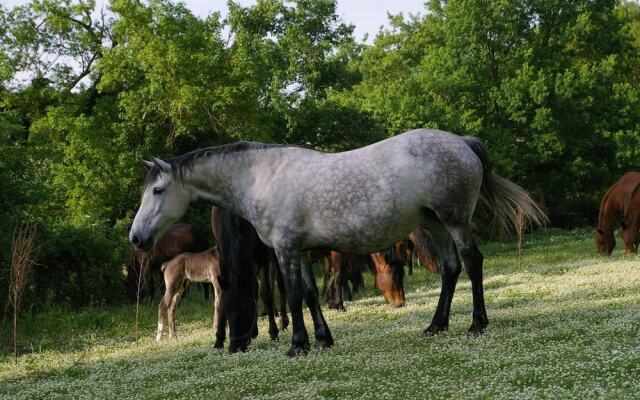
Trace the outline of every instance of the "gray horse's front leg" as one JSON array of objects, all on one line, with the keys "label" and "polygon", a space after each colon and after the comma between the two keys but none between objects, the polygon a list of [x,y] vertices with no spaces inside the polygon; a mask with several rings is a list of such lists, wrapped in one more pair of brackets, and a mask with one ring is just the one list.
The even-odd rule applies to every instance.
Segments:
[{"label": "gray horse's front leg", "polygon": [[291,357],[307,354],[310,348],[308,334],[304,324],[302,307],[303,293],[300,252],[298,250],[286,245],[282,245],[275,248],[282,273],[285,283],[285,288],[288,302],[292,317],[292,343],[287,355]]},{"label": "gray horse's front leg", "polygon": [[319,294],[312,268],[310,260],[308,257],[302,257],[302,275],[304,286],[304,297],[311,313],[314,324],[316,342],[315,345],[318,348],[326,348],[331,347],[334,343],[331,333],[322,313],[319,300]]}]

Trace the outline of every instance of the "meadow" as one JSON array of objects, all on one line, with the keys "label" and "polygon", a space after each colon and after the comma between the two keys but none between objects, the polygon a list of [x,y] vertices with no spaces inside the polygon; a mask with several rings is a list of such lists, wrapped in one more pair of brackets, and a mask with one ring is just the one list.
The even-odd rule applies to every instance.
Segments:
[{"label": "meadow", "polygon": [[467,337],[472,305],[469,280],[463,271],[453,303],[449,331],[429,339],[420,334],[430,321],[439,295],[439,277],[419,269],[406,278],[407,306],[392,310],[372,288],[371,277],[365,273],[367,289],[347,305],[347,312],[324,310],[337,344],[330,350],[312,350],[308,356],[290,359],[284,355],[290,344],[291,331],[283,332],[278,342],[269,341],[266,319],[259,322],[260,334],[247,353],[232,355],[212,348],[211,305],[194,292],[177,308],[178,340],[154,341],[156,306],[143,303],[139,337],[136,341],[133,325],[134,307],[126,306],[76,312],[53,310],[33,316],[26,316],[21,323],[21,355],[16,367],[9,353],[9,330],[0,331],[0,399],[116,398],[127,399],[253,398],[257,399],[370,398],[633,398],[640,392],[640,257],[624,257],[619,247],[610,258],[596,256],[590,232],[549,230],[527,236],[522,257],[518,258],[515,243],[485,243],[481,247],[485,257],[485,291],[490,324],[483,337]]}]

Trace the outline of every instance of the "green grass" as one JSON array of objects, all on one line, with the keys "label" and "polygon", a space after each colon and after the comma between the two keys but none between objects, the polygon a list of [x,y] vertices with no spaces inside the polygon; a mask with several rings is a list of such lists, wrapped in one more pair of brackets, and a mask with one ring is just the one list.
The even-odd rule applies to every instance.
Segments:
[{"label": "green grass", "polygon": [[[279,342],[269,341],[265,320],[260,321],[261,332],[248,353],[231,355],[212,349],[211,305],[193,296],[182,303],[177,316],[179,341],[154,342],[155,307],[144,305],[140,340],[136,343],[133,334],[133,307],[84,311],[80,313],[52,311],[22,320],[22,351],[18,366],[12,364],[7,345],[2,346],[0,358],[0,398],[170,398],[445,398],[633,398],[640,390],[640,257],[623,257],[620,250],[611,258],[595,257],[593,241],[587,231],[562,232],[550,230],[547,239],[541,231],[527,238],[523,259],[518,261],[515,244],[488,243],[482,246],[485,257],[485,288],[490,324],[483,338],[470,338],[465,333],[471,321],[471,285],[463,273],[451,310],[450,331],[433,338],[420,336],[435,310],[439,291],[439,279],[420,270],[407,279],[407,306],[394,311],[371,288],[347,305],[348,312],[324,311],[337,344],[331,350],[313,350],[308,356],[290,360],[284,356],[291,338],[290,331],[283,334]],[[5,329],[0,336],[4,342],[10,337]],[[307,314],[307,327],[312,328]]]}]

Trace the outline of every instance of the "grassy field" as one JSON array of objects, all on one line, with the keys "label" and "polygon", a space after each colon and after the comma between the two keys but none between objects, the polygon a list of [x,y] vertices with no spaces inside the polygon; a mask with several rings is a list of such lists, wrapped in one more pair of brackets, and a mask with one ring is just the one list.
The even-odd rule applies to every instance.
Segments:
[{"label": "grassy field", "polygon": [[[3,330],[0,360],[0,399],[41,398],[158,398],[275,398],[279,399],[342,398],[632,398],[640,396],[640,257],[623,257],[619,248],[611,258],[595,257],[591,235],[585,231],[566,232],[550,231],[546,239],[542,233],[528,237],[522,259],[518,260],[515,245],[490,243],[482,246],[485,257],[485,288],[490,324],[483,338],[470,338],[465,334],[471,321],[471,297],[469,280],[463,273],[453,302],[449,332],[427,339],[420,334],[431,319],[439,294],[439,278],[422,270],[407,278],[407,306],[394,311],[371,288],[347,305],[347,312],[328,311],[324,312],[337,344],[333,349],[312,352],[308,356],[290,360],[284,356],[290,342],[290,331],[283,334],[279,342],[269,341],[265,320],[260,321],[261,334],[247,353],[231,355],[212,349],[211,306],[193,295],[179,306],[177,318],[179,341],[154,341],[155,307],[144,304],[140,339],[136,342],[133,333],[133,308],[127,307],[71,313],[53,311],[22,321],[23,353],[15,367],[8,352],[8,332]],[[312,323],[306,314],[309,329]]]}]

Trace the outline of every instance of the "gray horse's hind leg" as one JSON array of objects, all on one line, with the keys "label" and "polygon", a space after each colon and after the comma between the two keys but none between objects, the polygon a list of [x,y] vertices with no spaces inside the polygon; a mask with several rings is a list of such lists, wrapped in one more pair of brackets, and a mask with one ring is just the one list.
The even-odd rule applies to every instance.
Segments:
[{"label": "gray horse's hind leg", "polygon": [[276,246],[276,253],[285,283],[285,289],[292,318],[292,343],[287,355],[291,357],[306,354],[309,350],[309,337],[304,323],[302,306],[303,294],[303,289],[300,252],[288,246]]},{"label": "gray horse's hind leg", "polygon": [[423,333],[428,336],[434,335],[440,332],[448,329],[449,321],[449,314],[452,300],[461,269],[461,265],[454,242],[449,232],[443,223],[434,216],[426,219],[424,223],[431,233],[433,238],[434,248],[436,257],[440,266],[441,279],[442,283],[440,295],[436,311],[433,317],[431,324],[425,329]]},{"label": "gray horse's hind leg", "polygon": [[459,252],[463,259],[467,272],[472,284],[473,306],[473,318],[471,327],[469,329],[470,335],[479,335],[483,333],[488,324],[488,320],[484,301],[483,278],[483,256],[477,245],[473,234],[468,224],[464,224],[459,227],[449,227],[450,232]]},{"label": "gray horse's hind leg", "polygon": [[[308,257],[302,257],[302,274],[304,289],[304,297],[311,314],[313,320],[316,340],[315,346],[319,348],[326,348],[331,347],[334,343],[332,336],[322,313],[319,300],[319,294],[312,268],[310,260]],[[341,290],[340,286],[337,290]]]}]

